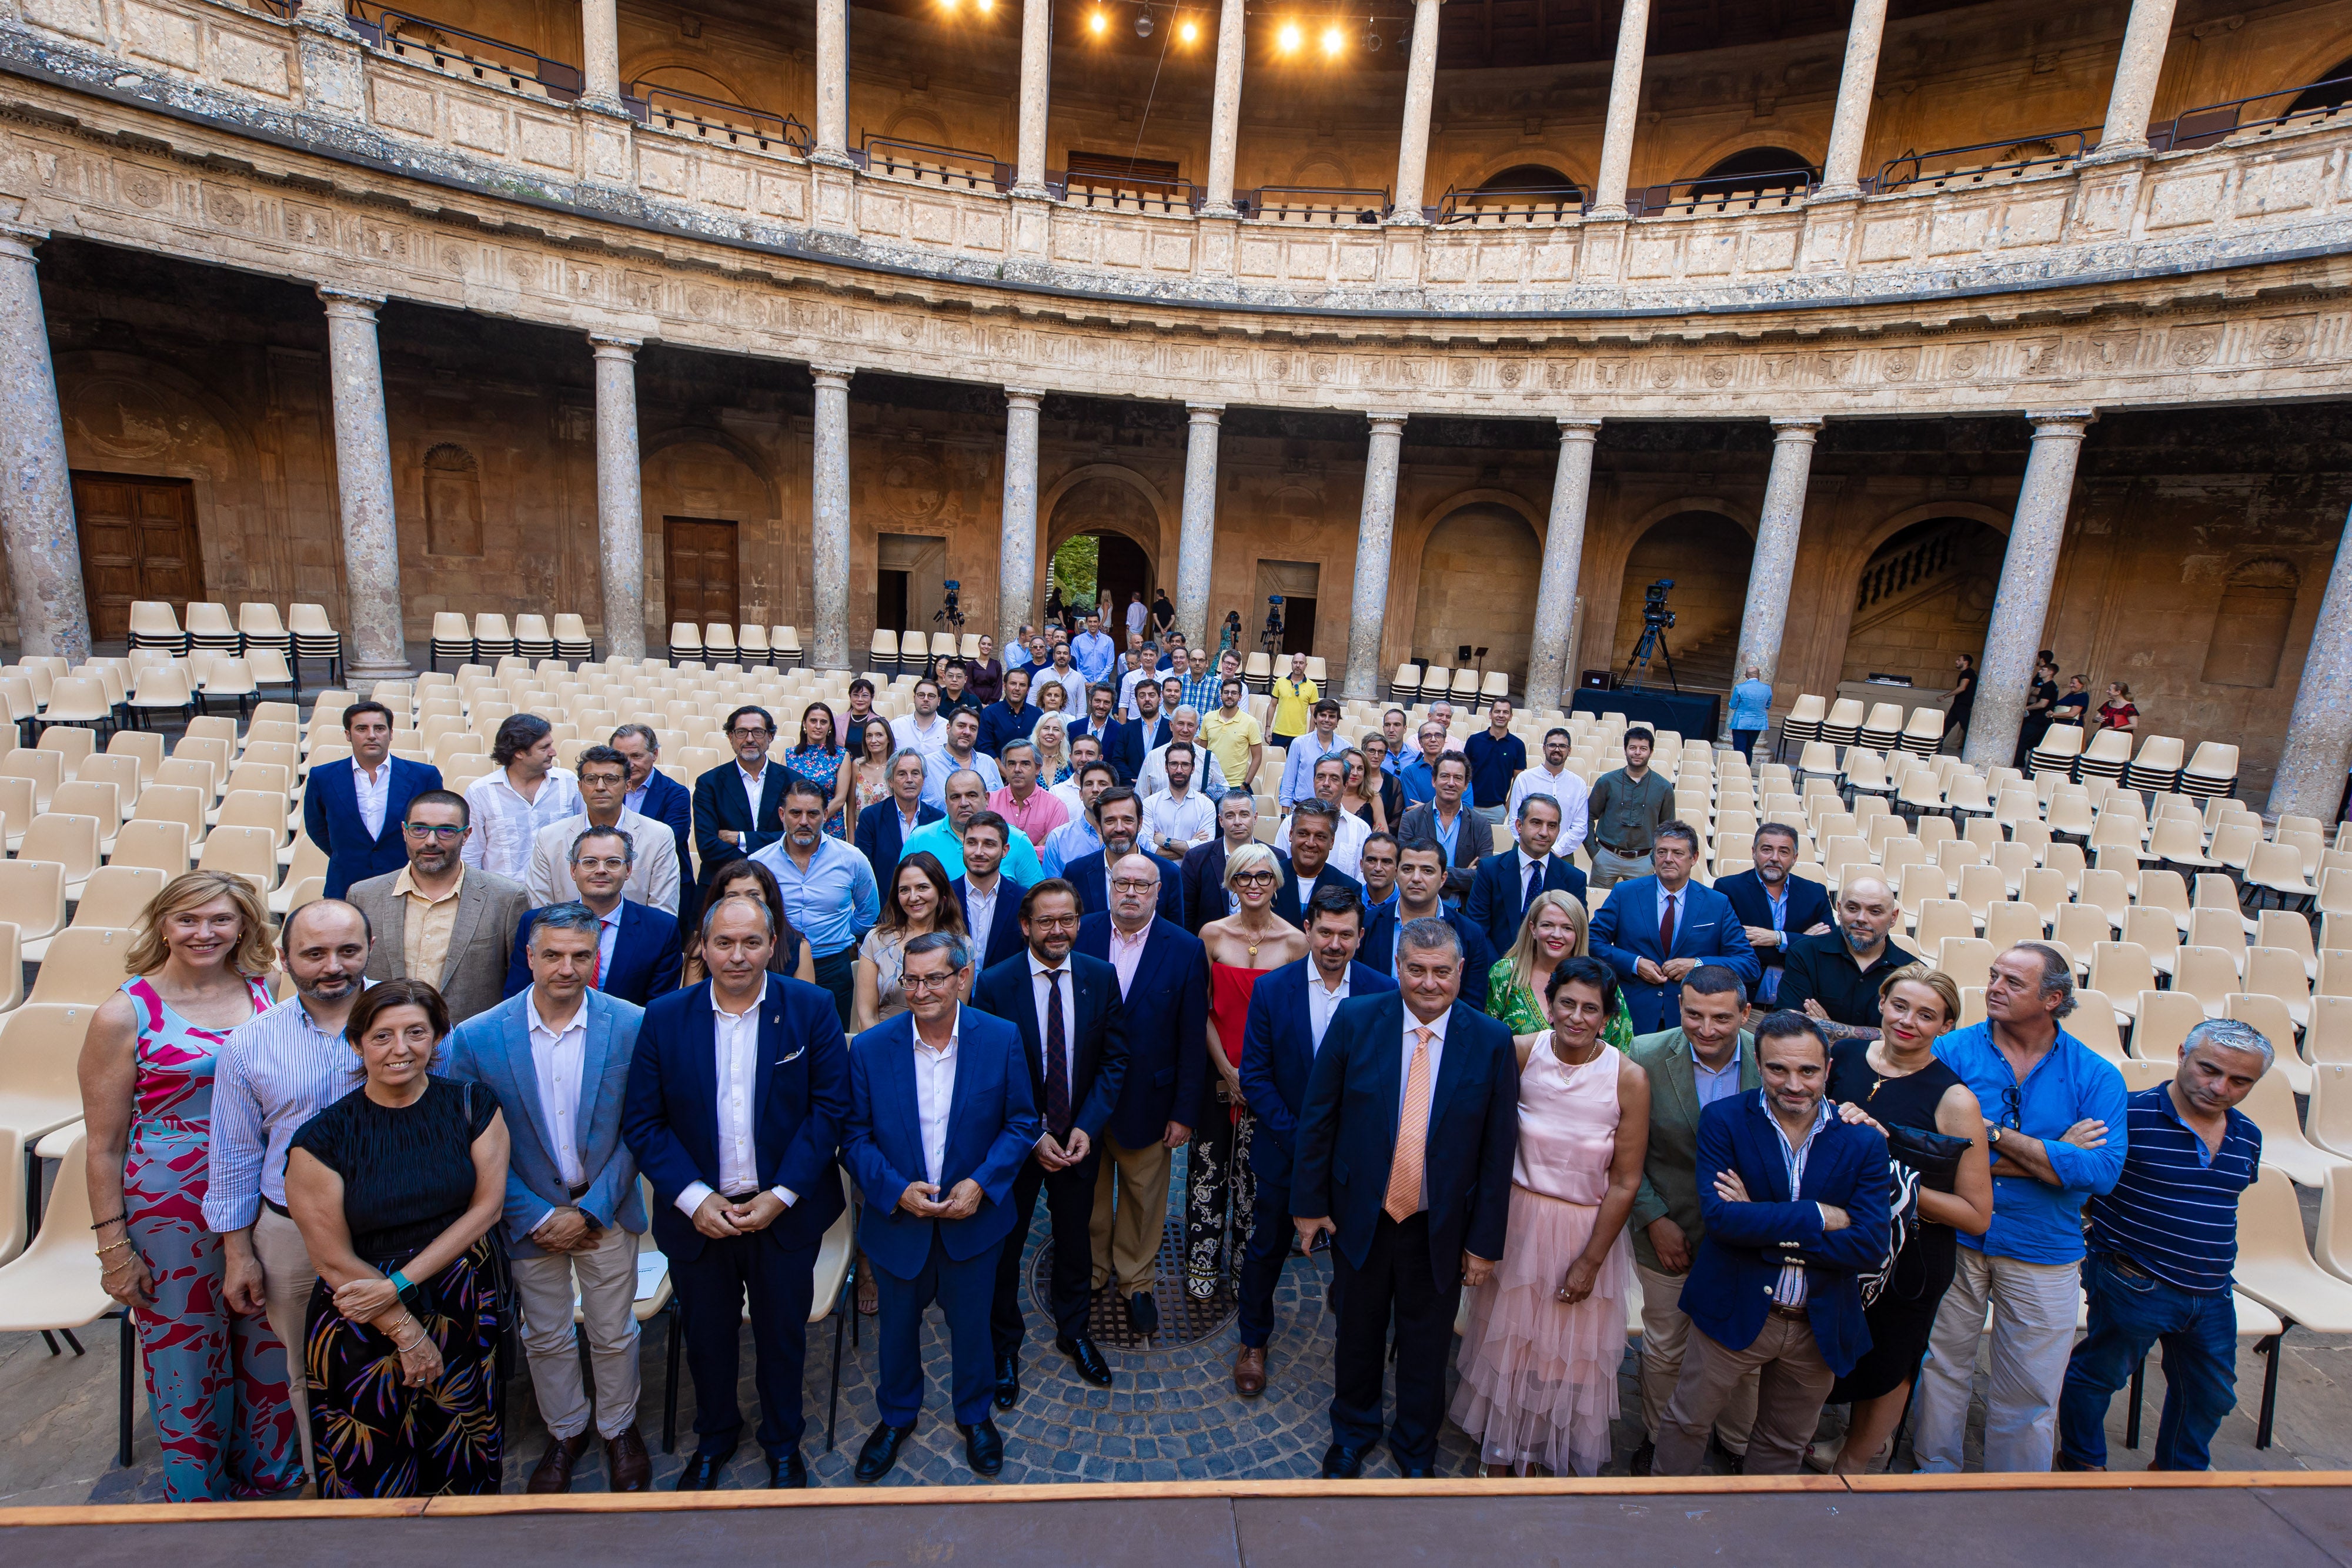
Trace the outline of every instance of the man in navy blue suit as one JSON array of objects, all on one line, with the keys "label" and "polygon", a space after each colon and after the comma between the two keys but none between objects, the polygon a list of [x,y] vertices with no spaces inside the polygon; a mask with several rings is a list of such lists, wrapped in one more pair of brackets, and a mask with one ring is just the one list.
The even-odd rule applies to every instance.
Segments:
[{"label": "man in navy blue suit", "polygon": [[1313,894],[1305,917],[1309,956],[1278,967],[1260,979],[1251,993],[1239,1072],[1246,1101],[1257,1121],[1251,1157],[1257,1182],[1255,1218],[1239,1282],[1239,1347],[1232,1372],[1236,1393],[1252,1398],[1264,1393],[1274,1316],[1273,1299],[1296,1232],[1289,1221],[1297,1119],[1317,1057],[1339,1005],[1352,998],[1393,993],[1395,981],[1353,960],[1362,935],[1363,910],[1357,895],[1331,887]]},{"label": "man in navy blue suit", "polygon": [[1206,1037],[1209,968],[1201,939],[1156,913],[1163,862],[1137,851],[1115,862],[1111,869],[1111,908],[1083,917],[1076,951],[1111,964],[1119,983],[1129,1055],[1123,1088],[1102,1136],[1090,1230],[1093,1287],[1115,1286],[1136,1333],[1154,1334],[1160,1321],[1154,1294],[1174,1149],[1188,1143],[1198,1116],[1208,1068]]},{"label": "man in navy blue suit", "polygon": [[976,947],[975,969],[984,970],[1016,956],[1024,943],[1019,915],[1028,887],[1002,873],[1003,863],[1013,831],[1003,815],[984,809],[971,815],[962,831],[964,872],[951,885]]},{"label": "man in navy blue suit", "polygon": [[677,1490],[713,1490],[737,1447],[742,1420],[737,1396],[740,1333],[748,1291],[761,1415],[758,1431],[772,1487],[805,1488],[808,1473],[797,1446],[804,1427],[801,1402],[814,1270],[822,1238],[845,1204],[834,1157],[849,1109],[849,1058],[832,998],[816,987],[766,972],[775,936],[764,904],[740,899],[719,901],[702,918],[702,951],[711,979],[655,1000],[646,1012],[628,1080],[622,1135],[654,1189],[653,1235],[670,1264],[696,1396],[698,1445],[677,1482]]},{"label": "man in navy blue suit", "polygon": [[[1311,795],[1298,801],[1286,821],[1288,854],[1275,905],[1276,913],[1294,925],[1303,925],[1306,908],[1320,890],[1336,887],[1346,891],[1360,902],[1363,892],[1361,882],[1339,870],[1331,861],[1342,817],[1338,808]],[[1327,779],[1329,770],[1319,770]]]},{"label": "man in navy blue suit", "polygon": [[1516,943],[1527,907],[1541,892],[1562,891],[1584,903],[1587,878],[1573,863],[1551,853],[1561,827],[1560,807],[1555,797],[1540,792],[1522,796],[1514,825],[1517,842],[1513,850],[1484,857],[1477,867],[1464,911],[1484,931],[1495,954],[1507,954]]},{"label": "man in navy blue suit", "polygon": [[668,825],[675,840],[681,879],[681,920],[689,920],[693,917],[692,793],[658,768],[659,739],[648,725],[631,723],[615,727],[609,743],[625,758],[629,768],[628,787],[624,801],[625,808]]},{"label": "man in navy blue suit", "polygon": [[1633,1030],[1638,1035],[1672,1028],[1678,1015],[1677,988],[1684,976],[1701,965],[1715,964],[1732,968],[1749,988],[1756,987],[1761,970],[1738,916],[1724,894],[1691,881],[1698,840],[1695,830],[1678,820],[1669,820],[1654,829],[1652,842],[1653,874],[1618,882],[1590,922],[1590,951],[1618,972]]},{"label": "man in navy blue suit", "polygon": [[1172,731],[1162,710],[1160,684],[1150,678],[1138,680],[1133,694],[1138,716],[1120,723],[1105,745],[1104,756],[1119,772],[1122,782],[1132,785],[1139,777],[1150,752],[1172,740]]},{"label": "man in navy blue suit", "polygon": [[1091,809],[1103,848],[1066,863],[1061,875],[1076,890],[1085,914],[1101,914],[1110,909],[1108,867],[1129,853],[1150,854],[1160,873],[1157,907],[1159,915],[1181,927],[1184,915],[1180,864],[1151,853],[1141,845],[1141,801],[1135,790],[1122,785],[1102,791]]},{"label": "man in navy blue suit", "polygon": [[1833,929],[1834,913],[1827,890],[1821,884],[1791,873],[1800,843],[1794,828],[1773,821],[1760,826],[1753,836],[1753,869],[1717,879],[1714,889],[1729,900],[1759,959],[1761,977],[1757,992],[1758,1004],[1769,1009],[1777,1001],[1789,945],[1802,936],[1826,935]]},{"label": "man in navy blue suit", "polygon": [[1387,1439],[1404,1477],[1433,1477],[1438,1432],[1444,1418],[1445,1366],[1462,1289],[1486,1283],[1503,1250],[1517,1128],[1517,1068],[1509,1029],[1459,1000],[1464,959],[1459,934],[1446,922],[1419,918],[1404,927],[1399,950],[1401,995],[1352,998],[1339,1005],[1316,1061],[1296,1130],[1291,1205],[1297,1231],[1310,1252],[1320,1236],[1332,1238],[1339,1320],[1331,1409],[1333,1437],[1320,1472],[1328,1479],[1355,1479],[1381,1432],[1382,1388],[1392,1319],[1397,1372],[1396,1409]]},{"label": "man in navy blue suit", "polygon": [[[1116,973],[1109,964],[1075,952],[1082,914],[1075,888],[1061,879],[1046,879],[1030,889],[1023,900],[1024,952],[982,973],[972,990],[972,1006],[1014,1024],[1022,1038],[1044,1128],[1013,1187],[1014,1235],[1025,1236],[1041,1189],[1047,1203],[1051,1232],[1051,1301],[1058,1348],[1070,1355],[1081,1377],[1098,1386],[1109,1386],[1112,1372],[1087,1329],[1097,1143],[1120,1095],[1127,1068],[1127,1048]],[[1008,1246],[1000,1257],[992,1315],[999,1408],[1011,1408],[1019,1397],[1019,1352],[1026,1329],[1021,1302],[1020,1247]]]},{"label": "man in navy blue suit", "polygon": [[971,977],[971,946],[954,934],[934,930],[908,942],[901,973],[908,1010],[857,1036],[851,1045],[851,1106],[842,1156],[866,1199],[857,1233],[878,1287],[880,1370],[876,1396],[881,1423],[861,1449],[855,1473],[860,1482],[879,1480],[915,1427],[925,1390],[919,1338],[924,1312],[936,1300],[947,1317],[951,1353],[951,1401],[971,1469],[987,1478],[1003,1469],[1003,1441],[992,1421],[990,1315],[999,1254],[1008,1245],[1019,1250],[1011,1196],[1040,1131],[1018,1030],[958,1001]]},{"label": "man in navy blue suit", "polygon": [[353,883],[400,871],[408,864],[403,829],[407,805],[418,793],[442,789],[442,777],[435,767],[390,757],[394,716],[383,704],[369,700],[352,703],[343,710],[342,725],[352,753],[348,765],[330,765],[312,770],[303,801],[306,835],[329,857],[323,897],[341,900]]},{"label": "man in navy blue suit", "polygon": [[693,791],[693,823],[706,883],[718,864],[767,847],[782,838],[782,807],[788,776],[768,755],[776,732],[773,718],[765,708],[749,705],[734,710],[727,718],[725,731],[735,758],[698,776]]},{"label": "man in navy blue suit", "polygon": [[921,800],[929,764],[923,753],[911,747],[897,750],[887,764],[888,797],[866,808],[856,818],[855,845],[867,857],[878,887],[891,887],[905,840],[919,827],[942,819],[946,812]]},{"label": "man in navy blue suit", "polygon": [[[682,968],[677,922],[666,912],[622,897],[634,859],[634,845],[618,828],[591,829],[580,834],[572,847],[569,869],[581,903],[598,917],[600,924],[597,965],[593,984],[596,989],[642,1007],[676,988]],[[539,909],[527,910],[519,921],[502,994],[509,999],[532,985],[529,949],[531,928]]]},{"label": "man in navy blue suit", "polygon": [[1489,973],[1496,957],[1482,929],[1459,909],[1446,908],[1442,900],[1447,874],[1444,848],[1433,840],[1398,846],[1395,900],[1371,913],[1359,953],[1360,963],[1392,978],[1399,973],[1399,948],[1403,927],[1417,918],[1441,919],[1455,931],[1465,954],[1465,968],[1459,983],[1463,1002],[1483,1012],[1487,1001]]},{"label": "man in navy blue suit", "polygon": [[1869,1124],[1845,1122],[1826,1102],[1830,1048],[1817,1027],[1802,1015],[1782,1009],[1763,1019],[1756,1034],[1762,1089],[1717,1099],[1701,1113],[1696,1148],[1705,1231],[1679,1302],[1695,1327],[1657,1437],[1654,1475],[1695,1474],[1717,1417],[1740,1379],[1760,1369],[1758,1412],[1742,1471],[1748,1475],[1798,1474],[1826,1396],[1871,1343],[1858,1276],[1884,1264],[1888,1239],[1889,1194],[1886,1138]]}]

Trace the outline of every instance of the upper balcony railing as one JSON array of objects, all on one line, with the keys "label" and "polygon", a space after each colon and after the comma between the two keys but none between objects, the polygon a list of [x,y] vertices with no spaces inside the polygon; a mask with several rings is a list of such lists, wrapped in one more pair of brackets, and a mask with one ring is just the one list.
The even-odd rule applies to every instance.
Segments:
[{"label": "upper balcony railing", "polygon": [[2034,170],[2055,172],[2073,165],[2095,146],[2100,128],[2091,127],[1923,152],[1908,152],[1884,164],[1868,187],[1879,194],[1921,187],[1931,190],[1961,189],[2014,180]]},{"label": "upper balcony railing", "polygon": [[1700,176],[1629,191],[1626,207],[1633,217],[1712,216],[1801,207],[1817,183],[1816,173],[1808,167],[1731,175]]},{"label": "upper balcony railing", "polygon": [[2352,77],[2345,77],[2189,110],[2168,121],[2149,127],[2149,143],[2156,152],[2179,151],[2209,146],[2238,134],[2270,135],[2283,129],[2319,125],[2352,118]]},{"label": "upper balcony railing", "polygon": [[1433,221],[1442,226],[1506,227],[1557,225],[1580,217],[1591,204],[1581,189],[1573,185],[1549,187],[1526,187],[1506,190],[1448,190],[1435,209]]},{"label": "upper balcony railing", "polygon": [[1234,193],[1235,206],[1244,220],[1302,226],[1378,225],[1391,207],[1389,189],[1269,185]]},{"label": "upper balcony railing", "polygon": [[786,150],[804,157],[814,143],[811,131],[793,117],[742,106],[640,79],[632,83],[624,99],[633,117],[641,123],[765,152]]},{"label": "upper balcony railing", "polygon": [[1017,177],[1015,165],[997,160],[992,153],[946,147],[867,132],[851,157],[869,174],[957,190],[1009,192]]},{"label": "upper balcony railing", "polygon": [[1108,211],[1129,211],[1165,214],[1198,211],[1205,199],[1205,188],[1189,181],[1129,173],[1116,174],[1047,171],[1045,183],[1056,198],[1075,206]]},{"label": "upper balcony railing", "polygon": [[348,0],[347,22],[370,43],[399,57],[446,74],[501,85],[518,91],[536,91],[555,101],[574,102],[583,90],[584,79],[579,67],[545,57],[529,48],[365,0]]}]

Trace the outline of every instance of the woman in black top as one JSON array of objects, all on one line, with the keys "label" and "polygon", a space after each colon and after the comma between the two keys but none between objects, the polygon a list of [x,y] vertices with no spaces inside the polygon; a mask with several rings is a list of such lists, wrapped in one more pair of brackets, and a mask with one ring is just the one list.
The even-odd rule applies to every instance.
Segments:
[{"label": "woman in black top", "polygon": [[1871,1347],[1832,1391],[1828,1402],[1852,1405],[1848,1436],[1834,1467],[1839,1473],[1864,1472],[1900,1422],[1944,1295],[1955,1274],[1957,1230],[1981,1237],[1990,1221],[1993,1197],[1979,1103],[1957,1073],[1934,1055],[1935,1041],[1957,1024],[1961,1004],[1958,988],[1947,974],[1915,963],[1888,977],[1880,988],[1881,1040],[1846,1039],[1832,1043],[1828,1094],[1846,1121],[1946,1134],[1969,1143],[1951,1177],[1921,1172],[1913,1221],[1875,1299],[1865,1308]]},{"label": "woman in black top", "polygon": [[1164,645],[1168,633],[1174,626],[1175,612],[1164,591],[1156,589],[1150,612],[1150,639]]},{"label": "woman in black top", "polygon": [[2034,667],[2032,683],[2029,688],[2019,743],[2012,765],[2021,768],[2028,767],[2031,753],[2042,744],[2052,726],[2051,710],[2058,699],[2059,691],[2054,679],[2056,666],[2041,663]]},{"label": "woman in black top", "polygon": [[1957,673],[1947,710],[1942,743],[1957,752],[1971,718],[1977,679],[1974,657],[1964,653],[1956,657]]},{"label": "woman in black top", "polygon": [[[748,858],[740,857],[717,863],[697,908],[704,908],[729,897],[752,898],[765,904],[777,937],[767,966],[768,971],[814,984],[815,980],[813,950],[790,923],[779,885],[772,873],[764,865]],[[709,977],[702,960],[700,925],[698,920],[685,936],[679,989],[697,985]]]},{"label": "woman in black top", "polygon": [[[1004,665],[995,657],[993,638],[982,634],[978,641],[978,658],[960,661],[967,683],[957,705],[972,706],[974,711],[1001,698]],[[947,694],[943,691],[942,711],[948,707]]]},{"label": "woman in black top", "polygon": [[488,1237],[504,1206],[509,1140],[494,1098],[478,1087],[427,1074],[450,1023],[441,995],[424,981],[394,978],[366,990],[352,1009],[344,1034],[362,1059],[363,1086],[320,1112],[294,1135],[286,1175],[288,1204],[319,1272],[308,1314],[309,1405],[321,1497],[379,1498],[499,1492],[502,1446],[496,1396],[496,1353],[503,1327],[499,1260]]},{"label": "woman in black top", "polygon": [[2049,712],[2053,724],[2069,724],[2079,727],[2084,725],[2089,705],[2086,676],[2079,674],[2070,678],[2066,690],[2056,697]]}]

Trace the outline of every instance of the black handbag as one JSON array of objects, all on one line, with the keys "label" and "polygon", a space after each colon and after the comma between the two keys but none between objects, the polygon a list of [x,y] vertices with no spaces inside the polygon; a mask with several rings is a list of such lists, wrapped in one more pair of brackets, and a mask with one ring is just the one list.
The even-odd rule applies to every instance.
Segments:
[{"label": "black handbag", "polygon": [[1922,1223],[1917,1214],[1917,1197],[1920,1190],[1952,1191],[1959,1161],[1971,1146],[1970,1140],[1927,1130],[1890,1124],[1885,1127],[1888,1146],[1890,1184],[1888,1247],[1878,1267],[1857,1277],[1865,1307],[1874,1304],[1891,1281],[1897,1261]]}]

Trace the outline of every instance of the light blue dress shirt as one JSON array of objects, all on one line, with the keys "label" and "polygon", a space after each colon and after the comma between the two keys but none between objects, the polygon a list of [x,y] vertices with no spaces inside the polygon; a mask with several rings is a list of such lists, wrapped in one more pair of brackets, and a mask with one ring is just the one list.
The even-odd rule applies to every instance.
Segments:
[{"label": "light blue dress shirt", "polygon": [[783,897],[787,918],[821,958],[853,946],[862,932],[876,925],[880,908],[877,886],[871,868],[863,854],[845,841],[823,835],[804,873],[793,860],[783,839],[767,846],[750,857],[773,873]]}]

